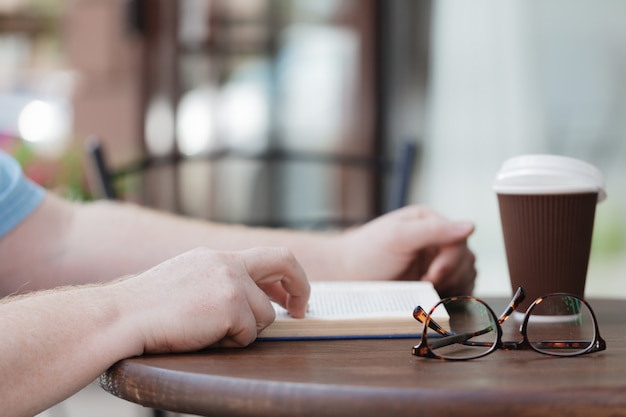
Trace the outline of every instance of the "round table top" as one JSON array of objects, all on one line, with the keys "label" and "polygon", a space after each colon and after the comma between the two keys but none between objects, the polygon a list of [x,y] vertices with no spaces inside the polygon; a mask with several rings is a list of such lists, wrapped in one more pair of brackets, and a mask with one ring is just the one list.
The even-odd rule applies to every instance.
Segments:
[{"label": "round table top", "polygon": [[[149,407],[199,415],[242,416],[377,416],[386,415],[467,416],[526,415],[531,416],[586,415],[626,415],[626,300],[592,300],[591,304],[597,314],[601,333],[607,344],[607,351],[571,358],[556,358],[529,351],[497,351],[486,357],[470,361],[452,362],[420,358],[411,355],[411,347],[419,341],[410,339],[327,340],[309,341],[258,341],[243,349],[211,349],[185,354],[145,356],[121,361],[101,376],[100,383],[104,389],[117,396]],[[514,320],[509,320],[504,332],[509,339],[517,338]]]}]

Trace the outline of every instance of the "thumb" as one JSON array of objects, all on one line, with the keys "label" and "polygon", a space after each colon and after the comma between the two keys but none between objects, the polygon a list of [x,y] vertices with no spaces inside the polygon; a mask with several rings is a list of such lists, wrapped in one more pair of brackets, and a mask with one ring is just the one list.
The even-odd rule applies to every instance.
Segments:
[{"label": "thumb", "polygon": [[443,246],[460,242],[468,238],[474,230],[474,224],[469,221],[458,221],[454,222],[441,219],[435,220],[430,218],[429,221],[421,222],[419,229],[413,238],[414,242],[420,247],[437,246]]}]

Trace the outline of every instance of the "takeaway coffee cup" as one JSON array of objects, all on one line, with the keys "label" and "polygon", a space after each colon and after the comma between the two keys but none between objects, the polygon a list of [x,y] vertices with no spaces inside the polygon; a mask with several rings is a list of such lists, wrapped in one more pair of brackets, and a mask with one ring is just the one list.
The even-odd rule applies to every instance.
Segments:
[{"label": "takeaway coffee cup", "polygon": [[494,189],[497,194],[510,279],[513,291],[522,286],[526,293],[526,299],[517,310],[523,312],[537,298],[548,293],[563,292],[573,293],[582,297],[584,293],[592,236],[596,204],[606,199],[603,176],[597,168],[583,161],[563,156],[538,154],[518,156],[505,161],[498,172],[494,184]]}]

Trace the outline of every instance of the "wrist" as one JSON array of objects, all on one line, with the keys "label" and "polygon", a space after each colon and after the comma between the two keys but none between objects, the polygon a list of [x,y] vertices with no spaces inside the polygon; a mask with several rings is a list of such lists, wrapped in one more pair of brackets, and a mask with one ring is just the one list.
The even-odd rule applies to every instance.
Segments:
[{"label": "wrist", "polygon": [[141,309],[138,305],[137,301],[141,296],[135,296],[130,288],[123,284],[123,279],[100,286],[88,287],[84,289],[88,297],[92,301],[90,307],[96,323],[99,323],[95,339],[97,344],[104,343],[110,350],[113,362],[123,358],[142,355],[144,348],[144,343],[141,328],[139,324]]},{"label": "wrist", "polygon": [[354,250],[359,246],[358,237],[355,231],[359,229],[348,229],[336,236],[333,250],[337,257],[337,267],[340,272],[341,280],[358,280],[363,278],[357,275],[360,266],[358,263],[358,256],[354,256]]},{"label": "wrist", "polygon": [[352,275],[354,270],[351,266],[351,248],[349,244],[350,238],[350,232],[343,231],[338,233],[321,234],[317,236],[314,253],[316,254],[313,264],[306,272],[311,280],[352,280],[357,278]]}]

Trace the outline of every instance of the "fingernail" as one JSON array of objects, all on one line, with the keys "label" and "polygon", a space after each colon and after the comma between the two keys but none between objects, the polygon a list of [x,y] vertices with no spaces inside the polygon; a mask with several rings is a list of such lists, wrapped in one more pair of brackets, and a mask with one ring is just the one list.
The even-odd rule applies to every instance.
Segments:
[{"label": "fingernail", "polygon": [[462,234],[467,234],[472,232],[474,228],[474,226],[473,222],[467,221],[459,221],[454,224],[454,229],[457,233]]}]

